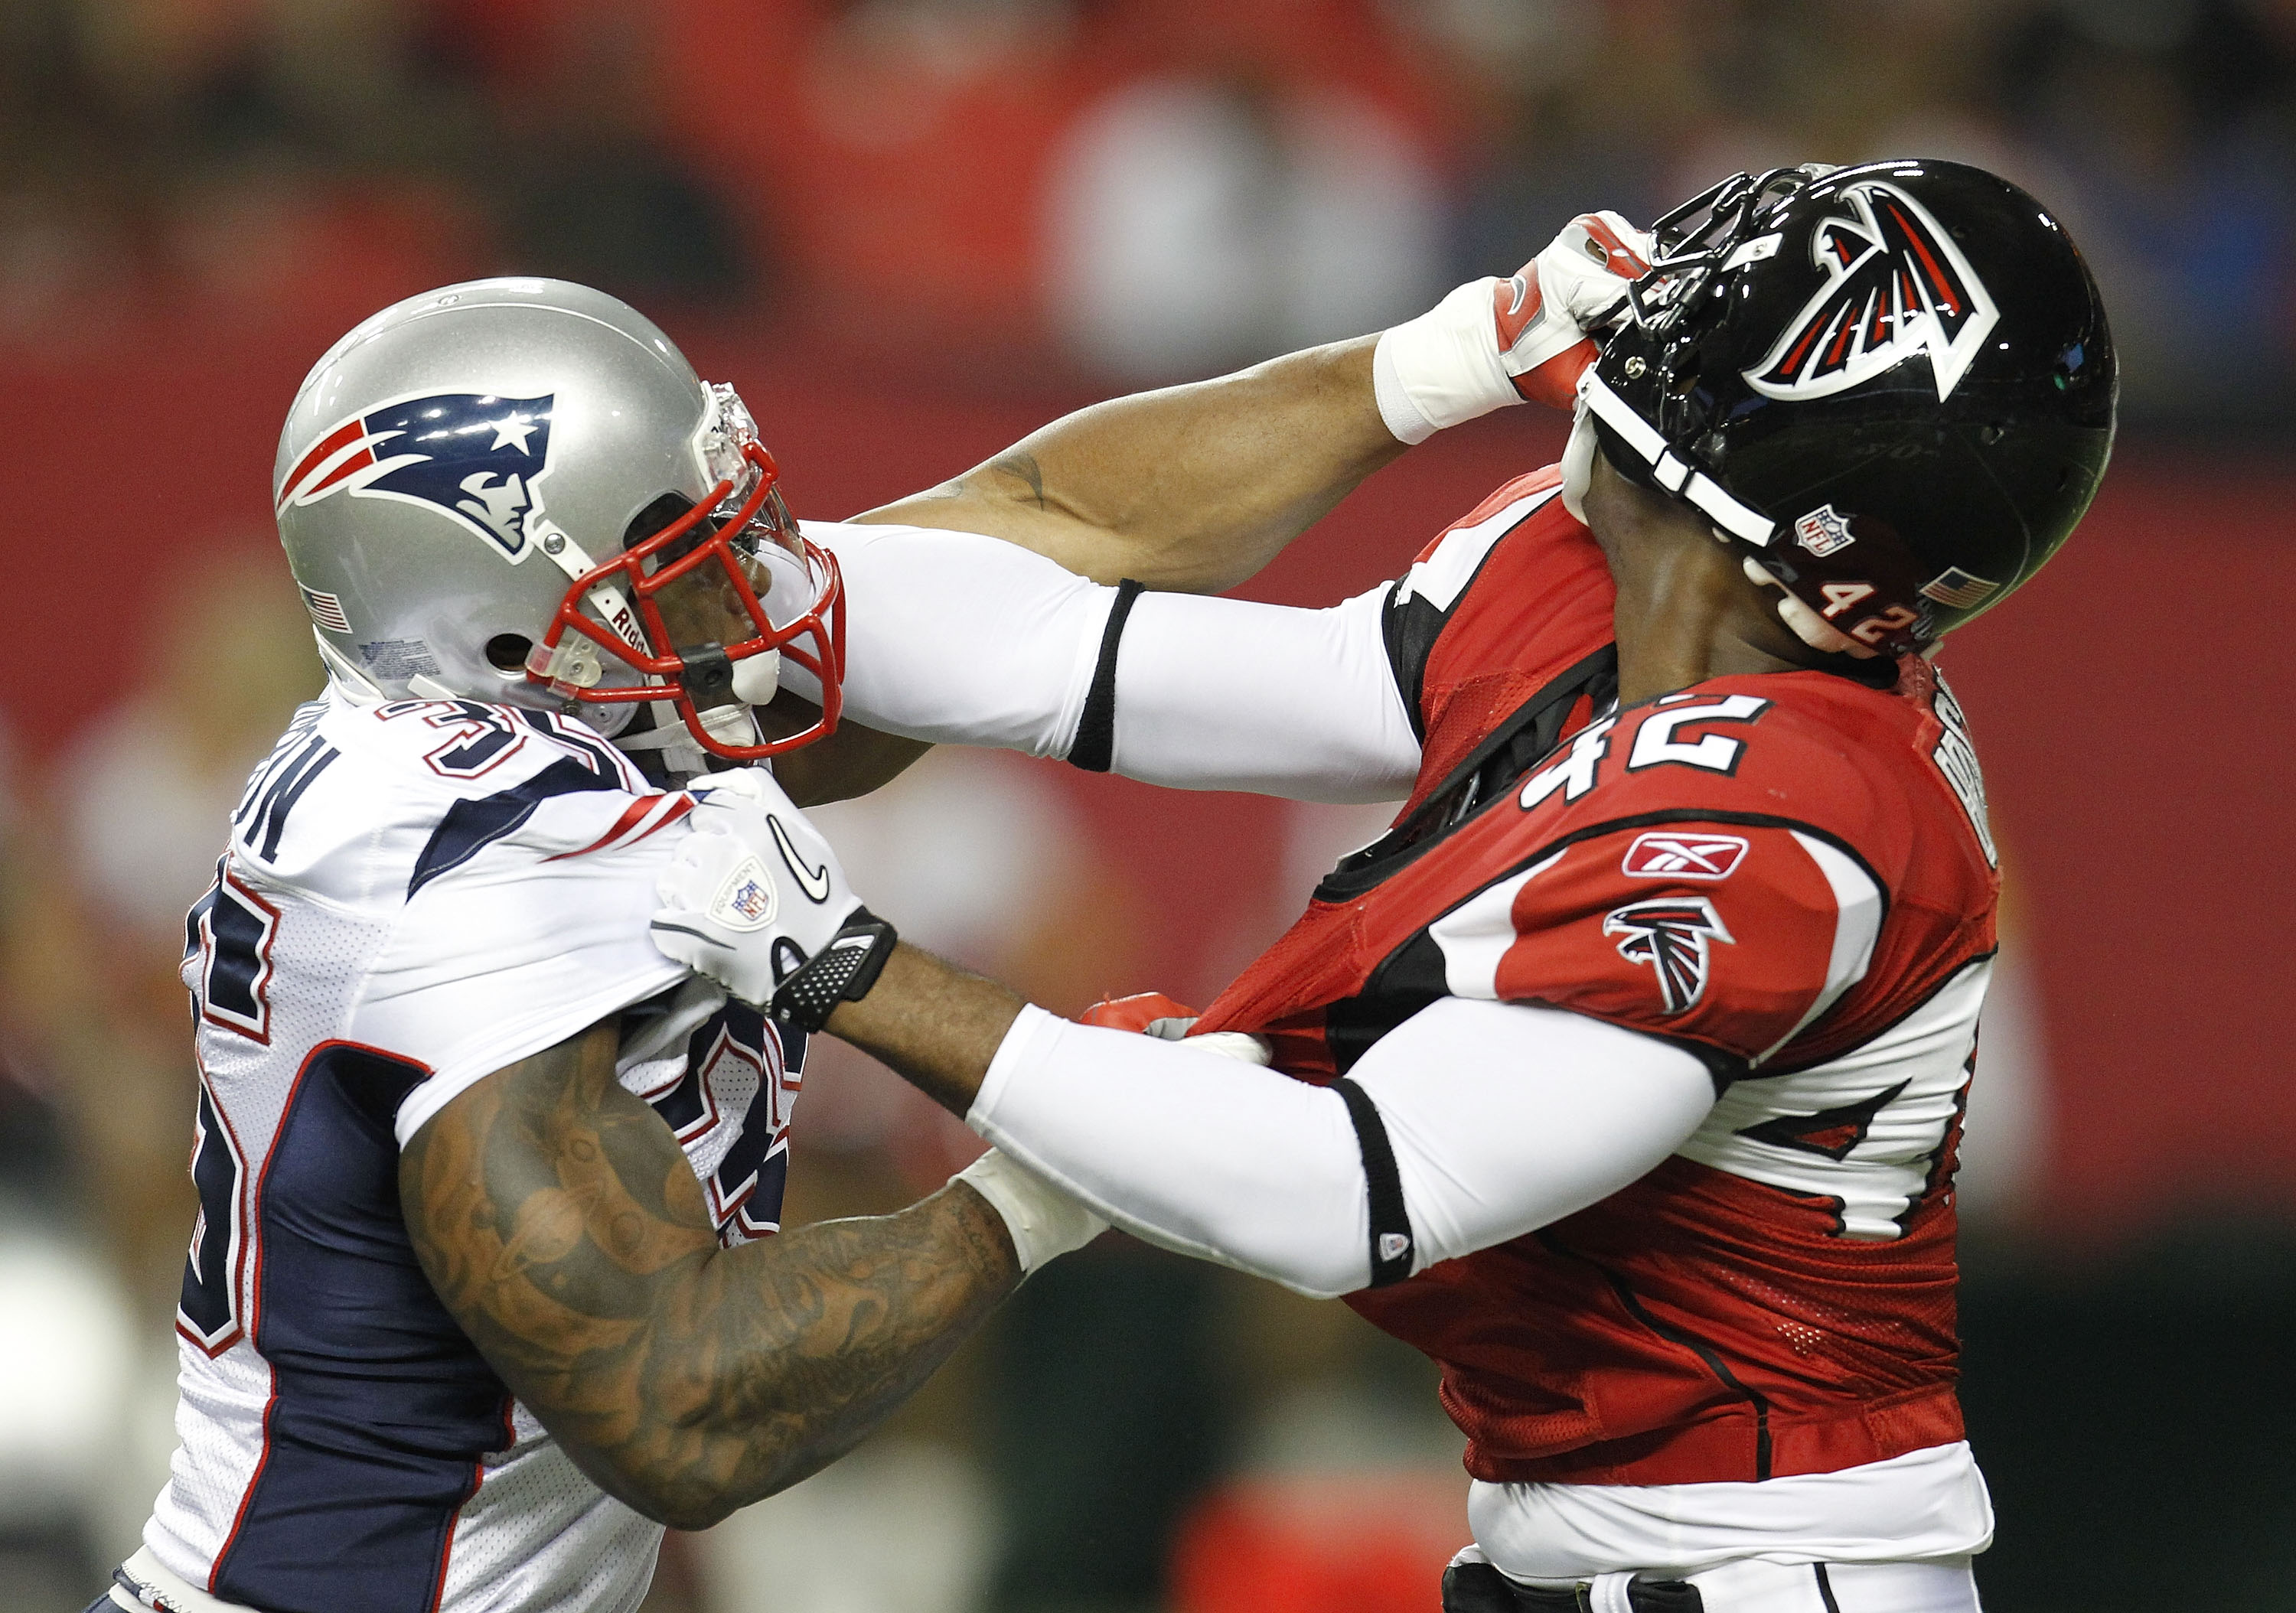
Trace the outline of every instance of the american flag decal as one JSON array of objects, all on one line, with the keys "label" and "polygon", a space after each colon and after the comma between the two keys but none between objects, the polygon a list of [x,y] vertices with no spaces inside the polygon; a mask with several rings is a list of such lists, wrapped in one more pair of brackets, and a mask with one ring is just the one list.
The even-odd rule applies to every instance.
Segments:
[{"label": "american flag decal", "polygon": [[1953,609],[1967,610],[1975,608],[1998,591],[2002,585],[1973,575],[1957,567],[1952,567],[1918,590],[1921,595]]},{"label": "american flag decal", "polygon": [[300,591],[309,614],[316,624],[324,630],[348,635],[353,630],[338,595],[304,587]]}]

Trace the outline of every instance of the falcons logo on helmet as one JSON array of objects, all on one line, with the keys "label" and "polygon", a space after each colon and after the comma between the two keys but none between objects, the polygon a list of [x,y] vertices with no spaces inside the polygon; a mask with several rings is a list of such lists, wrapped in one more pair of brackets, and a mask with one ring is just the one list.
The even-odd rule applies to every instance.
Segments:
[{"label": "falcons logo on helmet", "polygon": [[1658,982],[1666,1016],[1685,1014],[1701,1000],[1708,980],[1710,942],[1735,943],[1709,899],[1700,896],[1650,898],[1613,910],[1604,918],[1603,934],[1620,936],[1616,950],[1631,963],[1652,966]]},{"label": "falcons logo on helmet", "polygon": [[1919,353],[1929,356],[1940,401],[1951,393],[2000,319],[1996,303],[1957,246],[1921,204],[1897,187],[1875,180],[1849,186],[1839,198],[1848,211],[1821,219],[1812,233],[1810,251],[1826,282],[1787,326],[1759,365],[1742,373],[1751,386],[1767,396],[1785,400],[1816,399],[1853,388]]}]

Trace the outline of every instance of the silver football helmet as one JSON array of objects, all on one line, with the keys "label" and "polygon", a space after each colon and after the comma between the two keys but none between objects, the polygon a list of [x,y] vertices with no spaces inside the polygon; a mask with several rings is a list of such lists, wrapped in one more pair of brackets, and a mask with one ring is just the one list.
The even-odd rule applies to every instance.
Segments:
[{"label": "silver football helmet", "polygon": [[[362,698],[471,699],[576,714],[630,750],[669,750],[674,770],[700,771],[698,750],[750,761],[823,738],[836,725],[842,651],[842,593],[833,558],[802,538],[780,496],[777,469],[733,389],[704,383],[661,331],[619,300],[568,282],[500,278],[446,287],[386,307],[348,334],[311,370],[287,415],[275,466],[274,497],[282,540],[331,675]],[[821,716],[800,733],[764,740],[750,710],[773,697],[783,653],[820,680]]]}]

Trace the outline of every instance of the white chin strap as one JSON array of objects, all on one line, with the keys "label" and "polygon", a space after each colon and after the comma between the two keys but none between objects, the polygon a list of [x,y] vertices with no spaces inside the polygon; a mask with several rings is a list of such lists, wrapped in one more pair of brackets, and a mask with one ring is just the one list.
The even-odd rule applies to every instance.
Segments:
[{"label": "white chin strap", "polygon": [[1570,516],[1585,526],[1584,498],[1588,487],[1598,442],[1594,422],[1586,404],[1583,389],[1574,415],[1574,424],[1561,461],[1562,481],[1561,500]]},{"label": "white chin strap", "polygon": [[[1582,378],[1578,405],[1582,421],[1589,412],[1609,427],[1627,446],[1649,466],[1651,477],[1660,489],[1695,506],[1726,534],[1758,547],[1768,547],[1777,523],[1734,498],[1724,488],[1677,456],[1657,431],[1603,381],[1597,369],[1589,369]],[[1566,464],[1566,505],[1570,495]]]},{"label": "white chin strap", "polygon": [[[626,754],[660,751],[664,766],[680,780],[697,777],[711,770],[714,757],[696,742],[672,702],[653,703],[656,726],[644,733],[616,737],[613,743]],[[732,746],[751,746],[760,742],[761,736],[751,704],[722,705],[699,713],[702,727],[716,740]],[[722,757],[714,759],[719,768],[738,765]]]}]

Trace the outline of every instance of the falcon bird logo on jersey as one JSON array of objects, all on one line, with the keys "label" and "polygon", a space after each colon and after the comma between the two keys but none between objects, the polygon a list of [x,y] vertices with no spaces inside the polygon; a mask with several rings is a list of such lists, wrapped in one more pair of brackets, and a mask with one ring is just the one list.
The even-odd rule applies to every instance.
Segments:
[{"label": "falcon bird logo on jersey", "polygon": [[1951,393],[2000,319],[1996,303],[1959,249],[1921,204],[1895,186],[1876,181],[1852,185],[1841,195],[1848,211],[1822,220],[1812,233],[1812,255],[1827,279],[1757,366],[1743,373],[1748,384],[1767,396],[1785,400],[1811,400],[1853,388],[1920,352],[1928,354],[1940,401]]},{"label": "falcon bird logo on jersey", "polygon": [[1708,981],[1710,942],[1735,943],[1710,900],[1701,896],[1644,899],[1611,911],[1603,921],[1603,934],[1621,936],[1616,949],[1629,962],[1652,966],[1657,979],[1666,1016],[1679,1016],[1701,1001]]},{"label": "falcon bird logo on jersey", "polygon": [[306,452],[282,482],[277,506],[308,504],[342,491],[357,497],[395,499],[435,509],[502,548],[514,561],[522,558],[527,545],[526,519],[535,504],[535,485],[546,471],[554,394],[520,399],[490,395],[443,394],[399,400],[339,423]]}]

